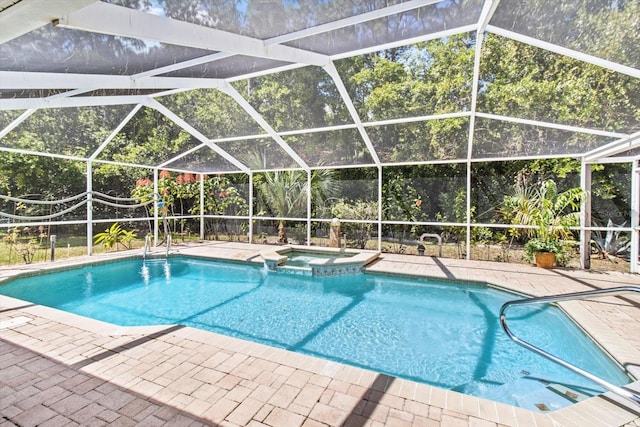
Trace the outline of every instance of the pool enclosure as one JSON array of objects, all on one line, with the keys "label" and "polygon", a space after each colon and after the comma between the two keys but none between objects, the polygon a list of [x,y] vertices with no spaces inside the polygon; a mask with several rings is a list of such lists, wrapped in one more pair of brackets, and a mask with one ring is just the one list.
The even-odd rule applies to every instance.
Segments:
[{"label": "pool enclosure", "polygon": [[146,0],[0,0],[0,231],[44,226],[85,236],[88,254],[93,250],[93,235],[117,221],[161,241],[169,220],[175,232],[217,238],[222,233],[242,241],[277,242],[280,225],[285,223],[291,239],[303,244],[327,237],[332,219],[338,216],[352,245],[398,249],[426,234],[458,242],[456,256],[471,258],[473,245],[512,241],[519,228],[501,216],[500,203],[517,185],[552,177],[562,189],[579,186],[588,191],[574,235],[580,244],[581,266],[589,267],[592,242],[625,252],[632,272],[638,272],[640,111],[640,3],[602,0],[555,1],[547,0],[297,0],[190,1]]}]

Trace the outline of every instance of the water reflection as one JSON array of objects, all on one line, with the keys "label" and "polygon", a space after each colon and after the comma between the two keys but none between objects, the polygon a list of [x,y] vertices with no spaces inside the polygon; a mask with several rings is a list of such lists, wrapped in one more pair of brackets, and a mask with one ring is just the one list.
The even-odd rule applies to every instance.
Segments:
[{"label": "water reflection", "polygon": [[140,274],[143,280],[144,285],[146,288],[149,284],[150,278],[150,272],[148,267],[144,262],[141,268],[140,273]]},{"label": "water reflection", "polygon": [[169,261],[165,261],[163,268],[164,275],[166,283],[169,284],[171,283],[171,268],[169,263],[167,262]]},{"label": "water reflection", "polygon": [[94,282],[93,276],[91,271],[87,271],[85,275],[85,286],[83,290],[83,293],[84,297],[88,297],[92,296],[93,292]]}]

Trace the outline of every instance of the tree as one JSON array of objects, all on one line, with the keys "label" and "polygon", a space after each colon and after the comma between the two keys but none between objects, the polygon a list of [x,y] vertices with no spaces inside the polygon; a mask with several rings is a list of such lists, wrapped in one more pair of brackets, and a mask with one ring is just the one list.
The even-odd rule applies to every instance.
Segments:
[{"label": "tree", "polygon": [[[307,196],[309,189],[306,172],[299,170],[281,171],[258,174],[254,177],[254,185],[257,191],[258,209],[261,214],[269,214],[279,219],[281,231],[280,243],[287,243],[287,238],[284,218],[300,217],[306,216]],[[338,190],[338,186],[335,180],[333,171],[326,169],[312,170],[310,180],[312,201],[320,206],[326,199],[334,196]]]}]

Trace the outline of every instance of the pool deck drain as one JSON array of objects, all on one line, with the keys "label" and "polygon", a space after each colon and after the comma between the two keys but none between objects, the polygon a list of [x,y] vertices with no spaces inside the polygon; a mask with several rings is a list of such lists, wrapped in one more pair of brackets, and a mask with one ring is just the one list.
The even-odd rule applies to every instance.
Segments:
[{"label": "pool deck drain", "polygon": [[[440,426],[640,426],[640,409],[614,396],[594,397],[555,412],[539,413],[280,349],[182,326],[119,327],[0,295],[0,426],[132,425],[315,426]],[[464,283],[480,281],[531,295],[553,294],[624,285],[640,285],[640,276],[630,274],[538,269],[524,265],[384,254],[366,270],[379,273],[437,277]],[[616,359],[640,378],[640,357],[640,298],[632,295],[620,298],[610,297],[597,300],[565,303],[562,307]],[[269,246],[214,242],[198,245],[174,246],[174,253],[234,260],[251,259]],[[105,259],[109,255],[45,264],[2,268],[0,279],[19,273]],[[114,257],[131,256],[121,252]],[[640,382],[631,386],[640,390]]]}]

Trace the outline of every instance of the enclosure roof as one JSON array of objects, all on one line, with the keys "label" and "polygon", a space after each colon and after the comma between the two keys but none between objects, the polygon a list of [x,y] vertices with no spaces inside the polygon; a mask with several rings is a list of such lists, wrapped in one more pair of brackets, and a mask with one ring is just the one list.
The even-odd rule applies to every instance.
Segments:
[{"label": "enclosure roof", "polygon": [[[0,150],[100,161],[117,161],[116,148],[108,149],[119,133],[144,110],[166,117],[191,138],[188,147],[154,156],[142,166],[209,173],[296,168],[340,167],[411,163],[572,156],[595,162],[610,157],[636,158],[640,141],[640,113],[631,104],[627,122],[603,124],[594,119],[592,126],[577,125],[554,117],[524,117],[516,111],[490,109],[481,101],[487,86],[483,42],[489,37],[503,38],[569,58],[634,81],[640,78],[640,21],[637,2],[601,0],[558,1],[554,0],[220,0],[0,0],[0,118]],[[474,55],[468,60],[469,80],[458,84],[470,87],[470,95],[454,110],[442,111],[424,106],[404,115],[382,118],[368,116],[358,103],[339,64],[345,59],[435,40],[446,40],[458,34],[469,35]],[[337,94],[342,104],[323,107],[332,111],[331,119],[304,118],[295,124],[277,123],[266,113],[265,107],[251,102],[243,91],[254,79],[275,73],[289,73],[293,82],[302,68],[320,70],[315,87]],[[63,152],[47,149],[46,138],[30,147],[13,143],[12,134],[28,127],[31,119],[52,110],[78,115],[85,110],[97,112],[110,132],[96,137],[88,127],[77,139],[87,141],[84,147]],[[451,122],[466,129],[465,137],[451,143],[458,148],[447,154],[426,148],[422,153],[390,153],[384,143],[386,133]],[[194,90],[218,91],[233,99],[233,106],[221,105],[220,109],[234,114],[226,128],[196,121],[176,100],[176,94]],[[241,155],[261,144],[277,154],[257,168]],[[326,142],[334,139],[348,142],[357,156],[337,154]],[[516,135],[537,135],[535,142],[524,138],[521,144],[503,148]]]}]

